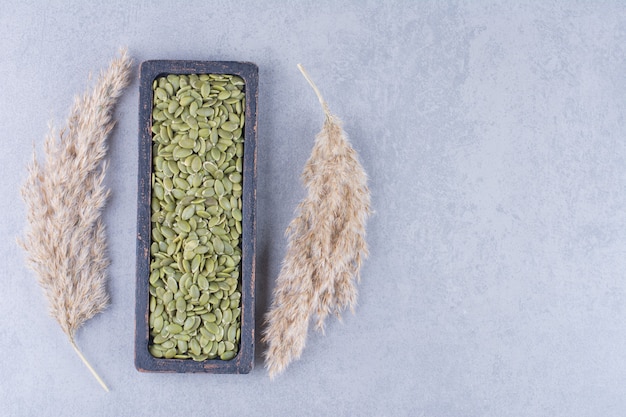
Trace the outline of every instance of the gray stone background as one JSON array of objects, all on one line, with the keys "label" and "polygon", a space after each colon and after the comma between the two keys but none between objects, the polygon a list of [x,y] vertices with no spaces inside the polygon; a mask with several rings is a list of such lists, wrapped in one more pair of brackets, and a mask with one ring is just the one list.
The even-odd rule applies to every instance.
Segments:
[{"label": "gray stone background", "polygon": [[[0,305],[0,416],[626,416],[626,187],[626,3],[619,1],[188,1],[2,1],[0,11],[1,216],[2,298]],[[375,214],[367,225],[371,255],[363,268],[357,313],[329,323],[325,336],[311,332],[303,357],[272,383],[262,365],[263,345],[257,345],[256,368],[248,375],[142,374],[133,365],[138,91],[137,71],[117,110],[118,124],[110,140],[108,184],[113,193],[104,214],[109,234],[111,306],[80,330],[77,342],[113,390],[105,394],[75,355],[56,323],[48,316],[46,302],[14,239],[25,229],[25,211],[18,192],[34,145],[39,151],[49,123],[61,124],[75,95],[88,87],[88,74],[102,69],[124,44],[138,63],[150,59],[247,60],[260,68],[258,192],[257,335],[285,252],[284,231],[305,191],[298,179],[323,118],[316,98],[295,66],[303,62],[345,127],[369,175]]]}]

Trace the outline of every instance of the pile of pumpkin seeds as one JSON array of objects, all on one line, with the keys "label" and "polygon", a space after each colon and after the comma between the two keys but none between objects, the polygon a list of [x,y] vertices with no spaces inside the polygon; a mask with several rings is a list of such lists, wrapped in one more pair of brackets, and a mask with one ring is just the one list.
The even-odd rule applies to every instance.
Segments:
[{"label": "pile of pumpkin seeds", "polygon": [[192,359],[198,361],[212,359],[231,360],[239,350],[241,313],[241,282],[240,278],[242,219],[242,182],[244,110],[245,106],[244,82],[239,76],[220,74],[201,74],[179,75],[170,74],[156,79],[153,83],[154,100],[152,109],[153,163],[151,213],[152,228],[149,318],[151,340],[148,351],[157,358]]}]

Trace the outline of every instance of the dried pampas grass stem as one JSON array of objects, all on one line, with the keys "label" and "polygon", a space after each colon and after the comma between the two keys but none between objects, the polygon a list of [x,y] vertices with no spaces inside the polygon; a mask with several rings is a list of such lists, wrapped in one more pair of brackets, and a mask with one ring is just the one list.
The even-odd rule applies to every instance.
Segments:
[{"label": "dried pampas grass stem", "polygon": [[113,114],[114,105],[129,81],[131,61],[126,51],[122,50],[120,54],[100,76],[91,92],[76,98],[65,127],[57,134],[51,130],[44,142],[45,161],[40,163],[34,155],[28,170],[28,176],[21,190],[27,209],[27,219],[29,227],[23,239],[19,242],[26,252],[29,265],[36,273],[49,303],[49,311],[59,324],[78,355],[104,389],[109,389],[78,348],[75,341],[76,330],[85,322],[108,306],[109,299],[106,289],[106,270],[108,263],[106,252],[105,229],[100,215],[109,192],[103,185],[107,165],[103,161],[107,148],[106,140],[114,125]]},{"label": "dried pampas grass stem", "polygon": [[370,212],[370,196],[367,184],[367,176],[347,138],[339,119],[331,113],[320,92],[302,66],[297,65],[315,92],[325,113],[325,122],[315,141],[311,155],[305,166],[302,176],[308,194],[298,206],[297,214],[287,229],[288,247],[276,285],[264,335],[264,339],[268,345],[266,353],[266,365],[271,378],[282,372],[290,362],[299,358],[305,346],[310,319],[315,316],[317,329],[323,331],[325,319],[331,313],[337,316],[347,307],[354,311],[357,297],[357,283],[362,262],[368,253],[365,237],[365,224]]}]

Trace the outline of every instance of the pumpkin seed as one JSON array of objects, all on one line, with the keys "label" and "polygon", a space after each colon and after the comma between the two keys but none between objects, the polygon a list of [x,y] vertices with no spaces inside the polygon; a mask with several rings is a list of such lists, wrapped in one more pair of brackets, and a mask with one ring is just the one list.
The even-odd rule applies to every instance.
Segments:
[{"label": "pumpkin seed", "polygon": [[163,356],[164,358],[169,359],[174,358],[174,357],[176,354],[176,350],[175,348],[171,348],[166,351]]},{"label": "pumpkin seed", "polygon": [[204,292],[200,297],[198,303],[199,301],[199,305],[203,306],[207,304],[208,304],[210,295],[209,294],[208,292]]},{"label": "pumpkin seed", "polygon": [[205,82],[201,84],[200,91],[203,98],[208,98],[210,93],[210,84],[209,82]]},{"label": "pumpkin seed", "polygon": [[196,338],[192,338],[189,342],[188,345],[188,349],[195,355],[200,355],[201,353],[201,348],[200,344]]},{"label": "pumpkin seed", "polygon": [[211,333],[215,335],[219,333],[219,327],[213,322],[209,322],[205,323],[205,328]]},{"label": "pumpkin seed", "polygon": [[236,334],[237,330],[236,326],[230,326],[227,333],[227,340],[231,342],[235,343],[236,339]]},{"label": "pumpkin seed", "polygon": [[152,327],[154,331],[159,332],[163,329],[164,322],[163,317],[159,315],[155,317]]},{"label": "pumpkin seed", "polygon": [[157,347],[159,346],[157,345],[150,345],[149,347],[149,351],[151,354],[153,356],[157,358],[162,358],[163,356],[163,351]]},{"label": "pumpkin seed", "polygon": [[200,292],[198,286],[194,284],[195,285],[192,285],[189,291],[189,293],[191,296],[192,300],[196,300],[199,299],[200,295]]},{"label": "pumpkin seed", "polygon": [[180,147],[187,149],[193,149],[195,145],[196,142],[193,140],[189,138],[186,138],[182,139],[178,142]]},{"label": "pumpkin seed", "polygon": [[228,178],[233,183],[240,183],[242,179],[242,177],[240,173],[238,172],[234,172],[230,174]]},{"label": "pumpkin seed", "polygon": [[181,218],[184,220],[188,220],[192,218],[195,213],[195,206],[193,205],[191,205],[184,208],[181,214]]},{"label": "pumpkin seed", "polygon": [[231,214],[234,219],[239,222],[242,221],[242,211],[237,208],[232,208]]},{"label": "pumpkin seed", "polygon": [[178,289],[178,283],[174,277],[173,276],[169,276],[167,280],[167,285],[169,289],[172,293],[175,293]]},{"label": "pumpkin seed", "polygon": [[184,298],[181,297],[176,300],[176,310],[180,312],[182,312],[186,310],[187,306],[185,301]]},{"label": "pumpkin seed", "polygon": [[[198,129],[198,122],[196,121],[195,116],[193,117],[188,117],[186,121],[187,125],[192,129]],[[191,104],[195,104],[195,102]]]},{"label": "pumpkin seed", "polygon": [[226,131],[231,132],[238,128],[238,123],[232,121],[228,121],[221,124],[221,128]]},{"label": "pumpkin seed", "polygon": [[150,333],[153,337],[149,350],[154,357],[198,360],[215,359],[230,360],[237,355],[240,330],[240,302],[239,277],[242,194],[243,134],[245,98],[243,79],[236,76],[216,74],[199,74],[182,75],[170,74],[153,82],[154,100],[152,129],[154,145],[151,209],[152,237],[149,283],[150,287],[149,316]]},{"label": "pumpkin seed", "polygon": [[219,196],[223,196],[225,192],[225,189],[223,184],[220,179],[216,179],[214,185],[215,194],[216,194]]},{"label": "pumpkin seed", "polygon": [[189,356],[195,361],[200,362],[204,361],[207,359],[209,359],[209,355],[205,354],[198,355],[190,354]]},{"label": "pumpkin seed", "polygon": [[232,312],[230,309],[228,309],[230,306],[230,301],[228,300],[224,300],[222,301],[227,303],[226,304],[225,309],[223,313],[222,323],[226,324],[227,323],[231,323],[233,319]]},{"label": "pumpkin seed", "polygon": [[174,323],[170,323],[165,327],[168,332],[172,334],[177,334],[181,332],[182,332],[183,328],[179,325]]},{"label": "pumpkin seed", "polygon": [[187,106],[191,103],[195,101],[195,98],[190,95],[188,96],[182,97],[179,102],[181,106]]},{"label": "pumpkin seed", "polygon": [[198,278],[198,284],[199,288],[203,290],[207,290],[209,287],[209,283],[206,277],[202,275],[201,274]]},{"label": "pumpkin seed", "polygon": [[223,352],[220,356],[220,359],[226,361],[231,360],[236,356],[236,352],[231,350]]},{"label": "pumpkin seed", "polygon": [[209,355],[209,357],[215,358],[217,355],[218,346],[219,344],[215,342],[213,342],[212,346],[208,355]]}]

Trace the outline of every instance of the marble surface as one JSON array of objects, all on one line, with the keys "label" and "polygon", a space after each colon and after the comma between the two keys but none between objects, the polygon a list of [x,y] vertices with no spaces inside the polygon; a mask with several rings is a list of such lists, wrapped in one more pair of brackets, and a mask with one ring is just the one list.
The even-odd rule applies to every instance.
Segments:
[{"label": "marble surface", "polygon": [[[620,1],[328,1],[205,2],[121,1],[72,2],[29,0],[17,2],[2,1],[0,9],[0,114],[2,118],[0,202],[3,263],[0,314],[0,414],[8,416],[516,416],[624,416],[626,410],[626,122],[626,3]],[[85,89],[90,72],[97,73],[124,44],[137,63],[150,59],[245,60],[255,62],[260,69],[258,189],[257,337],[285,251],[284,231],[304,191],[298,178],[323,119],[317,100],[295,66],[303,62],[345,127],[368,173],[375,212],[367,226],[371,255],[363,267],[358,308],[341,322],[330,321],[325,335],[310,333],[304,356],[273,382],[269,380],[262,361],[263,344],[257,344],[256,368],[248,375],[146,374],[137,372],[133,365],[138,87],[136,75],[117,108],[118,123],[110,140],[108,184],[113,193],[105,212],[110,251],[109,286],[113,304],[79,331],[77,342],[113,390],[107,394],[92,379],[48,314],[45,300],[15,241],[25,228],[25,208],[18,192],[34,145],[39,151],[49,123],[61,124],[75,95]]]}]

